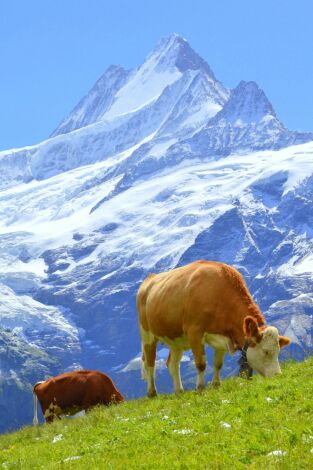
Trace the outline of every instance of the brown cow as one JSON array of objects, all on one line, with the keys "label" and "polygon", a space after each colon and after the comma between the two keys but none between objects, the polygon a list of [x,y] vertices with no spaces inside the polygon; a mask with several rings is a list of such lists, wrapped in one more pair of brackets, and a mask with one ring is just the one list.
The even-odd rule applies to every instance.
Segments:
[{"label": "brown cow", "polygon": [[52,422],[55,418],[59,418],[63,415],[72,415],[83,410],[87,411],[98,404],[106,405],[119,402],[124,401],[122,394],[118,391],[110,377],[103,373],[98,371],[88,370],[79,370],[81,371],[68,372],[49,379],[45,381],[36,383],[33,390],[34,396],[34,415],[33,424],[38,425],[37,408],[37,397],[38,399],[46,422]]},{"label": "brown cow", "polygon": [[289,338],[279,336],[276,327],[264,326],[265,320],[260,310],[253,300],[240,273],[235,269],[223,263],[208,261],[197,261],[161,274],[150,274],[140,286],[137,297],[137,305],[142,343],[142,367],[143,377],[148,381],[148,396],[156,396],[154,374],[157,342],[161,341],[171,348],[167,364],[174,383],[174,389],[176,393],[183,391],[180,375],[180,362],[184,350],[192,349],[197,370],[197,390],[203,390],[205,386],[204,373],[206,366],[205,342],[215,350],[214,363],[213,385],[220,385],[220,372],[226,351],[232,354],[246,345],[245,351],[249,366],[256,370],[264,376],[270,376],[281,372],[278,360],[279,349],[291,343]]}]

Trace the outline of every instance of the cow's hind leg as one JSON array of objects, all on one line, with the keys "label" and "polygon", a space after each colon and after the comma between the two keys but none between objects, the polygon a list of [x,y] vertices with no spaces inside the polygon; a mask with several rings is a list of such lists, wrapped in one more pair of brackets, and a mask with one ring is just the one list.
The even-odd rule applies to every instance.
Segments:
[{"label": "cow's hind leg", "polygon": [[169,355],[167,361],[167,365],[170,373],[172,377],[174,386],[174,390],[176,394],[183,392],[183,388],[180,375],[180,362],[182,357],[183,351],[182,349],[171,347]]},{"label": "cow's hind leg", "polygon": [[220,371],[223,365],[224,359],[225,351],[221,350],[215,350],[214,357],[214,371],[212,381],[212,386],[216,387],[220,386]]},{"label": "cow's hind leg", "polygon": [[205,377],[206,361],[205,348],[202,339],[202,335],[197,330],[188,332],[188,338],[194,357],[195,364],[197,369],[197,376],[196,389],[199,391],[203,391],[205,388]]},{"label": "cow's hind leg", "polygon": [[148,397],[153,397],[157,395],[155,383],[155,363],[156,357],[157,341],[154,337],[153,340],[150,344],[142,343],[142,368],[143,376],[148,384],[148,388],[147,393]]}]

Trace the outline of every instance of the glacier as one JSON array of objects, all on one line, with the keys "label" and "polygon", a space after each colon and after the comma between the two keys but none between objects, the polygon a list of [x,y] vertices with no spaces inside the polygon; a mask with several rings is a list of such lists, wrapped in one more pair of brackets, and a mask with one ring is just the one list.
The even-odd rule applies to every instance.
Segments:
[{"label": "glacier", "polygon": [[[15,428],[32,420],[31,384],[48,376],[81,367],[102,370],[110,374],[126,398],[145,394],[145,385],[140,379],[140,347],[135,300],[137,287],[149,272],[161,272],[200,258],[222,261],[233,265],[242,272],[253,295],[269,322],[291,337],[293,344],[283,356],[301,359],[312,352],[313,312],[313,240],[313,134],[288,130],[279,120],[264,92],[253,82],[243,81],[231,91],[217,79],[209,66],[184,39],[174,34],[162,40],[137,69],[128,71],[119,66],[111,66],[46,141],[37,145],[0,152],[0,391],[0,432]],[[171,384],[165,366],[166,348],[159,348],[157,365],[161,392],[171,391]],[[184,384],[194,387],[195,374],[191,355],[186,352],[182,366]],[[225,375],[236,373],[236,359],[228,358]],[[207,372],[209,377],[212,370],[209,358]],[[20,399],[25,404],[23,408],[16,406]]]}]

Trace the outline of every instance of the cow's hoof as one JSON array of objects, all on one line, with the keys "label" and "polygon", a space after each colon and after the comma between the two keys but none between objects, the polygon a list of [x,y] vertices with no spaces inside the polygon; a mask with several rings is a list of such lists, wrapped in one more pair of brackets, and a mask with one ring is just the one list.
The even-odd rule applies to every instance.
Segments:
[{"label": "cow's hoof", "polygon": [[196,390],[198,393],[202,393],[205,389],[205,385],[203,384],[202,384],[200,386],[199,384],[196,388]]},{"label": "cow's hoof", "polygon": [[177,395],[181,395],[184,391],[184,390],[185,389],[181,388],[177,390],[175,390],[175,394]]},{"label": "cow's hoof", "polygon": [[151,390],[150,392],[149,390],[147,394],[148,398],[152,398],[157,396],[157,391],[155,390]]},{"label": "cow's hoof", "polygon": [[213,388],[217,388],[220,387],[221,383],[220,381],[214,381],[216,382],[212,382],[211,384]]}]

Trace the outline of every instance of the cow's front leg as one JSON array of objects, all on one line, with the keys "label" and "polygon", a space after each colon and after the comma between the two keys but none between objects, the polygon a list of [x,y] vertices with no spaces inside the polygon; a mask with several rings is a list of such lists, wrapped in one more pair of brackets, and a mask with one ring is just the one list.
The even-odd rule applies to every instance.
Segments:
[{"label": "cow's front leg", "polygon": [[196,389],[199,391],[203,391],[205,388],[205,378],[206,360],[205,349],[204,344],[202,340],[203,335],[197,331],[192,331],[188,333],[188,338],[194,357],[195,364],[197,369],[197,376]]},{"label": "cow's front leg", "polygon": [[183,350],[176,348],[171,348],[167,361],[167,365],[170,373],[172,377],[174,386],[174,390],[176,394],[183,392],[183,388],[180,375],[180,361],[182,357],[183,351]]},{"label": "cow's front leg", "polygon": [[220,371],[223,365],[224,359],[225,351],[217,350],[215,350],[214,357],[214,371],[212,381],[212,386],[216,387],[220,386]]}]

